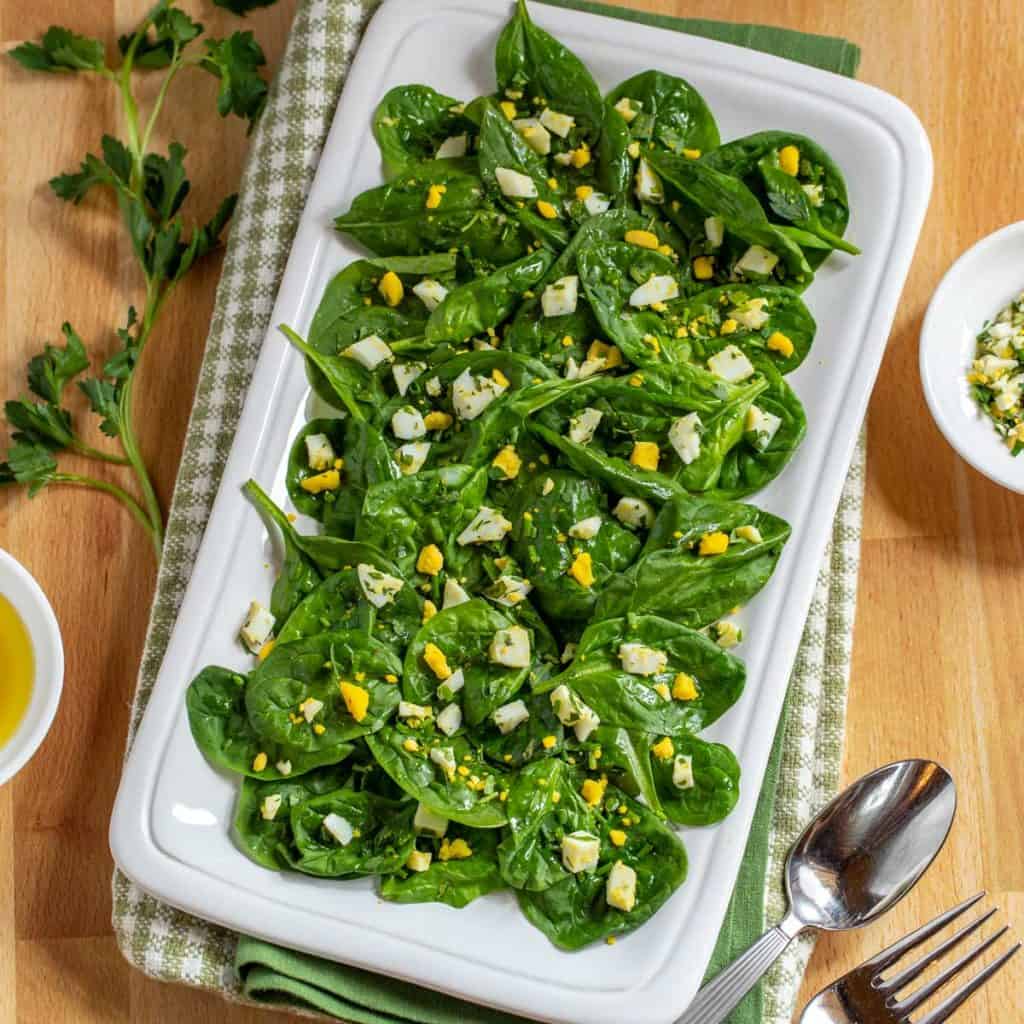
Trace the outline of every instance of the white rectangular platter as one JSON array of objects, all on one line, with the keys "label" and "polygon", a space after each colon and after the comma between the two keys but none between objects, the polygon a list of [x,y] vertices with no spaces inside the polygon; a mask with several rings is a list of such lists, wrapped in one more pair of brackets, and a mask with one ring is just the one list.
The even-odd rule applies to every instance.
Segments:
[{"label": "white rectangular platter", "polygon": [[[625,1019],[664,1024],[677,1018],[695,992],[710,956],[736,877],[832,520],[928,202],[933,171],[929,145],[919,121],[901,102],[861,83],[755,52],[625,21],[534,5],[534,18],[581,56],[604,88],[651,66],[683,76],[704,93],[726,140],[770,127],[807,133],[827,148],[847,174],[853,216],[849,236],[864,250],[861,258],[832,257],[805,296],[820,326],[812,354],[789,379],[807,407],[807,439],[783,475],[752,500],[791,522],[794,531],[771,583],[743,614],[748,684],[741,701],[708,733],[736,750],[744,770],[740,805],[720,827],[683,833],[690,857],[690,877],[653,921],[613,947],[602,944],[575,954],[558,953],[521,915],[510,892],[489,896],[460,911],[438,905],[395,905],[378,900],[369,882],[335,882],[267,871],[244,858],[229,837],[237,781],[209,767],[190,737],[183,698],[190,679],[205,664],[251,667],[234,638],[249,600],[268,596],[273,578],[270,539],[239,487],[253,476],[284,502],[283,465],[309,396],[302,360],[273,330],[265,341],[198,559],[163,666],[126,767],[111,824],[111,848],[120,867],[142,887],[170,904],[242,932],[539,1019],[576,1024],[618,1024]],[[492,0],[388,0],[373,19],[350,73],[292,249],[271,323],[288,322],[304,335],[326,282],[360,252],[332,230],[332,218],[359,192],[382,181],[369,123],[376,101],[395,84],[418,81],[465,99],[493,90],[492,48],[512,5]]]}]

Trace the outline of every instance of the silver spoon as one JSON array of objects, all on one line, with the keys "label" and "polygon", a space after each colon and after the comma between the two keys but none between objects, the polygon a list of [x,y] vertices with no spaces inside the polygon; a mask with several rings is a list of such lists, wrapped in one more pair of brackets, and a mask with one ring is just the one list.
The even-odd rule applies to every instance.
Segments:
[{"label": "silver spoon", "polygon": [[785,883],[790,909],[786,918],[702,989],[677,1024],[720,1024],[785,950],[792,940],[805,929],[835,931],[863,927],[891,908],[913,887],[941,849],[952,824],[956,808],[956,793],[952,778],[937,762],[909,759],[882,767],[859,779],[824,808],[797,841],[786,860]]}]

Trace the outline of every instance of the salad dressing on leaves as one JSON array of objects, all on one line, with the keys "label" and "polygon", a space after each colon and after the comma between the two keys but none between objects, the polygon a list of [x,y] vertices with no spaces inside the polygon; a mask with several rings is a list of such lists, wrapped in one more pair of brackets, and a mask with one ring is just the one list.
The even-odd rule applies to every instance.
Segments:
[{"label": "salad dressing on leaves", "polygon": [[28,631],[12,604],[4,597],[0,595],[0,748],[10,739],[20,724],[28,707],[31,695],[34,667],[34,656]]}]

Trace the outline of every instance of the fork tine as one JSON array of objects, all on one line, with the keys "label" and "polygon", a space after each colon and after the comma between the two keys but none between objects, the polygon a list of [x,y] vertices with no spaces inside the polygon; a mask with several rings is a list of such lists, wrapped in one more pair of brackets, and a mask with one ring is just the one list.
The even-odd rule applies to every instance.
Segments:
[{"label": "fork tine", "polygon": [[886,992],[895,993],[901,990],[922,973],[932,964],[938,961],[966,938],[985,924],[998,911],[994,908],[964,927],[916,962],[892,977],[878,984],[879,989]]},{"label": "fork tine", "polygon": [[871,958],[862,965],[862,969],[873,970],[880,972],[893,964],[909,951],[922,943],[984,898],[986,892],[981,892],[932,920]]},{"label": "fork tine", "polygon": [[930,980],[916,992],[896,1004],[893,1008],[904,1014],[909,1014],[925,1002],[948,982],[981,956],[1008,931],[1008,926],[996,933],[965,954],[934,978]]},{"label": "fork tine", "polygon": [[1004,954],[981,971],[962,989],[948,998],[925,1017],[920,1020],[917,1024],[941,1024],[949,1019],[957,1009],[961,1006],[1014,956],[1022,948],[1019,942]]}]

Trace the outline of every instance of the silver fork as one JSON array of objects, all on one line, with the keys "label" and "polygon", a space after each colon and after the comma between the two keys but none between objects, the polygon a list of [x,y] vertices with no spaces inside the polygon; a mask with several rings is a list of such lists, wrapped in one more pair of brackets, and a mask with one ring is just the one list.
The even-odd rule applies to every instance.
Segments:
[{"label": "silver fork", "polygon": [[[969,923],[917,961],[888,976],[883,976],[905,956],[981,901],[985,894],[980,893],[936,918],[866,961],[814,997],[804,1010],[799,1024],[911,1024],[910,1015],[992,947],[1009,929],[1005,927],[979,943],[913,992],[899,995],[929,967],[938,962],[968,937],[978,931],[996,912],[995,907]],[[948,996],[923,1017],[914,1020],[914,1024],[940,1024],[948,1019],[1017,953],[1022,945],[1018,942],[972,977],[963,987]]]}]

